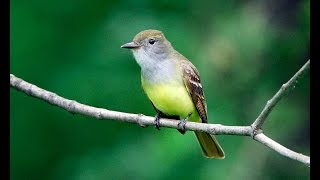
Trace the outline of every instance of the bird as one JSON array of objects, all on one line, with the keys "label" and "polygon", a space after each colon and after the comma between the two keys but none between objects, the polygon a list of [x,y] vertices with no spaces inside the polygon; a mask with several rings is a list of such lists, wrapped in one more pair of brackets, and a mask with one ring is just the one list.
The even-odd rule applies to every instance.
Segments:
[{"label": "bird", "polygon": [[[175,49],[160,30],[151,29],[147,29],[136,34],[132,41],[121,46],[121,48],[124,48],[132,50],[134,58],[141,69],[141,84],[144,91],[156,112],[154,123],[156,128],[159,129],[161,118],[169,118],[179,120],[178,131],[183,134],[186,132],[185,127],[186,122],[188,121],[204,123],[208,123],[207,106],[204,95],[199,72],[193,64],[184,56]],[[194,131],[201,148],[203,155],[208,158],[224,159],[225,157],[224,151],[218,142],[215,136],[206,132]]]}]

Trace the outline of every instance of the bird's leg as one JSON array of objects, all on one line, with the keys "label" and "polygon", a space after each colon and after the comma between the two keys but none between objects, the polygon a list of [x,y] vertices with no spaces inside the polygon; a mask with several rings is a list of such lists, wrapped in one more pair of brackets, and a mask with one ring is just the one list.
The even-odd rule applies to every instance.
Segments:
[{"label": "bird's leg", "polygon": [[160,130],[159,126],[160,128],[160,124],[161,112],[157,112],[156,116],[155,117],[154,124],[156,129]]},{"label": "bird's leg", "polygon": [[155,117],[154,126],[155,124],[156,129],[160,130],[160,118],[165,118],[179,120],[180,118],[179,116],[175,115],[167,115],[161,112],[162,111],[157,111],[157,113]]},{"label": "bird's leg", "polygon": [[178,125],[179,129],[178,130],[181,134],[185,134],[186,131],[185,128],[186,123],[192,114],[193,113],[190,113],[186,116],[188,117],[186,117],[179,122]]}]

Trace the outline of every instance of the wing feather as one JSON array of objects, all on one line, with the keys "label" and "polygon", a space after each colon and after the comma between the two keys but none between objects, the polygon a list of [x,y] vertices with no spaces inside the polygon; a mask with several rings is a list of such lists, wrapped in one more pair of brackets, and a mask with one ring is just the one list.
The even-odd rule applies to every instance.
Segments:
[{"label": "wing feather", "polygon": [[183,80],[186,87],[190,95],[199,115],[203,123],[207,123],[207,109],[204,95],[203,90],[200,79],[200,77],[199,73],[195,67],[190,61],[184,60],[182,61],[181,62],[181,66],[183,74]]}]

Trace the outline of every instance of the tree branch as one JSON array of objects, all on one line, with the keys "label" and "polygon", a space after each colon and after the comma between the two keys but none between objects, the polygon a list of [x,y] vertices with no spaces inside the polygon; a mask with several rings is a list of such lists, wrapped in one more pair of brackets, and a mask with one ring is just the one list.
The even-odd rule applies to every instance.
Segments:
[{"label": "tree branch", "polygon": [[[275,141],[269,138],[261,132],[259,130],[265,119],[275,105],[289,88],[295,85],[297,81],[306,70],[309,69],[309,60],[298,72],[294,77],[289,80],[269,102],[257,119],[251,126],[227,126],[219,124],[212,124],[191,122],[187,122],[185,126],[185,130],[196,131],[201,131],[217,135],[229,135],[250,136],[255,140],[274,150],[282,155],[301,162],[310,167],[310,157],[298,153],[286,148]],[[153,125],[154,121],[154,117],[147,116],[140,114],[135,114],[113,111],[101,108],[94,107],[79,103],[75,101],[64,98],[53,93],[40,88],[21,79],[16,77],[12,74],[10,74],[10,86],[29,95],[37,98],[64,109],[73,114],[80,114],[100,119],[115,120],[119,121],[139,124],[139,125],[144,127],[149,125]],[[180,121],[162,118],[160,122],[160,127],[165,127],[179,129],[178,122]]]},{"label": "tree branch", "polygon": [[303,75],[305,73],[309,70],[310,66],[310,58],[299,71],[290,79],[287,83],[283,84],[276,94],[269,100],[268,99],[267,103],[262,111],[255,121],[253,123],[251,126],[254,130],[256,130],[260,129],[263,124],[268,116],[272,110],[282,97],[292,89],[295,88],[296,85],[298,81]]},{"label": "tree branch", "polygon": [[[140,114],[135,114],[113,111],[101,108],[98,108],[79,103],[73,100],[70,100],[57,95],[56,94],[45,90],[38,87],[10,74],[10,85],[16,89],[21,91],[31,96],[38,98],[58,107],[62,108],[73,114],[80,114],[85,115],[99,119],[114,120],[122,121],[123,122],[136,123],[144,127],[144,126],[153,125],[154,121],[154,117],[151,117]],[[197,131],[202,131],[214,134],[234,135],[251,136],[251,126],[225,126],[218,124],[208,124],[192,122],[187,122],[186,127],[185,125],[186,130]],[[170,119],[161,118],[160,126],[178,129],[178,125],[179,121]]]}]

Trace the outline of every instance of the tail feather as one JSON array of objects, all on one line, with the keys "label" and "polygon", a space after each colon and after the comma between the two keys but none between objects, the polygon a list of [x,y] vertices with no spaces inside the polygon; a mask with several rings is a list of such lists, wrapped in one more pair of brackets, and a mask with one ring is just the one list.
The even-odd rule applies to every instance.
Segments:
[{"label": "tail feather", "polygon": [[225,157],[224,151],[223,150],[219,144],[217,140],[214,136],[204,132],[197,132],[196,130],[195,134],[201,147],[204,156],[211,158],[224,159]]}]

